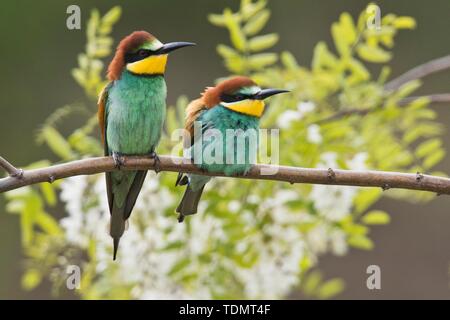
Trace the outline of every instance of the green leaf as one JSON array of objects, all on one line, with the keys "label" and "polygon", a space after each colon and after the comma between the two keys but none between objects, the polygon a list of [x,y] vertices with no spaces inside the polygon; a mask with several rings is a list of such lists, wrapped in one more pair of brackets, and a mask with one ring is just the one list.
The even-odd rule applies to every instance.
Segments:
[{"label": "green leaf", "polygon": [[218,14],[209,14],[208,17],[208,21],[213,25],[220,27],[224,27],[226,26],[225,19],[222,15]]},{"label": "green leaf", "polygon": [[49,147],[54,153],[64,160],[68,160],[73,158],[73,153],[71,148],[69,144],[57,130],[54,127],[48,126],[43,128],[42,132],[42,136]]},{"label": "green leaf", "polygon": [[367,214],[363,216],[362,221],[363,223],[371,225],[379,225],[388,224],[390,221],[390,217],[386,212],[379,210],[374,210],[367,213]]},{"label": "green leaf", "polygon": [[414,29],[416,26],[416,22],[414,18],[406,16],[401,16],[403,17],[397,17],[393,22],[393,26],[398,29]]},{"label": "green leaf", "polygon": [[327,281],[321,285],[317,293],[318,298],[321,299],[328,299],[333,297],[337,295],[343,291],[345,287],[344,281],[338,278],[336,278]]},{"label": "green leaf", "polygon": [[348,65],[347,63],[349,70],[353,73],[348,78],[349,84],[353,84],[368,80],[370,78],[370,74],[369,72],[361,62],[353,58],[348,60]]},{"label": "green leaf", "polygon": [[176,263],[169,272],[168,275],[171,276],[172,276],[178,273],[187,267],[191,262],[192,261],[188,258],[183,258]]},{"label": "green leaf", "polygon": [[381,70],[380,74],[377,81],[380,84],[384,84],[387,80],[389,77],[391,73],[391,68],[388,66],[383,66]]},{"label": "green leaf", "polygon": [[98,10],[97,9],[93,9],[91,12],[91,15],[89,19],[87,24],[86,33],[89,42],[89,40],[91,40],[95,39],[96,35],[96,31],[100,20],[100,14]]},{"label": "green leaf", "polygon": [[397,96],[395,97],[403,98],[408,96],[419,88],[422,84],[423,83],[419,80],[412,80],[402,85],[397,91],[395,95]]},{"label": "green leaf", "polygon": [[103,24],[112,25],[116,23],[120,18],[122,10],[120,6],[116,6],[112,8],[103,16],[102,21]]},{"label": "green leaf", "polygon": [[375,47],[369,46],[365,44],[359,44],[357,47],[357,52],[360,57],[365,60],[369,62],[378,63],[384,63],[390,61],[392,57],[391,53],[384,50],[378,47]]},{"label": "green leaf", "polygon": [[373,249],[374,246],[372,240],[367,237],[363,235],[352,235],[354,236],[350,236],[348,240],[348,244],[353,247],[364,250],[369,250]]},{"label": "green leaf", "polygon": [[346,35],[343,33],[345,32],[342,28],[339,23],[333,23],[331,29],[331,31],[334,43],[336,48],[338,52],[342,57],[346,57],[349,56],[350,52],[350,47],[346,40]]},{"label": "green leaf", "polygon": [[438,135],[442,133],[443,129],[442,125],[438,123],[434,122],[435,123],[423,123],[419,124],[412,128],[411,128],[406,132],[405,133],[403,137],[403,141],[408,144],[413,142],[419,138],[424,137],[430,137]]},{"label": "green leaf", "polygon": [[352,17],[349,13],[345,12],[341,14],[340,19],[340,25],[342,34],[345,38],[345,40],[348,45],[352,45],[356,40],[357,36],[356,28]]},{"label": "green leaf", "polygon": [[42,276],[40,272],[38,270],[34,269],[28,269],[24,275],[22,277],[21,283],[23,288],[28,291],[33,289],[38,286],[41,282],[42,280]]},{"label": "green leaf", "polygon": [[281,54],[281,61],[284,66],[288,69],[290,70],[294,70],[298,69],[299,66],[296,59],[295,58],[291,53],[287,51],[283,51]]},{"label": "green leaf", "polygon": [[30,212],[25,206],[25,208],[20,217],[21,233],[21,241],[23,246],[25,247],[31,244],[33,236],[33,225],[32,212]]},{"label": "green leaf", "polygon": [[320,284],[322,280],[322,276],[320,272],[316,271],[312,271],[314,272],[309,273],[304,280],[302,287],[304,293],[309,296],[313,296]]},{"label": "green leaf", "polygon": [[252,36],[260,32],[264,27],[267,23],[270,17],[270,11],[266,9],[261,11],[255,15],[244,25],[243,30],[244,33],[249,36]]},{"label": "green leaf", "polygon": [[266,6],[267,2],[264,0],[260,0],[254,3],[251,2],[251,0],[242,0],[241,3],[241,10],[243,18],[246,20],[250,18],[258,12],[259,12]]},{"label": "green leaf", "polygon": [[313,55],[312,66],[313,70],[321,69],[323,67],[336,68],[338,63],[338,61],[336,57],[329,51],[326,43],[324,42],[320,42],[315,46]]},{"label": "green leaf", "polygon": [[35,220],[37,225],[42,228],[43,231],[50,235],[61,235],[62,231],[59,226],[55,219],[44,211],[40,211],[36,216]]},{"label": "green leaf", "polygon": [[416,149],[415,154],[418,158],[422,158],[428,155],[430,155],[442,146],[442,142],[439,138],[435,138],[426,141],[420,144],[419,145]]},{"label": "green leaf", "polygon": [[219,55],[223,57],[221,58],[228,59],[239,57],[239,53],[237,51],[230,47],[222,44],[219,44],[216,49]]},{"label": "green leaf", "polygon": [[248,58],[248,63],[251,68],[255,70],[261,69],[268,66],[273,64],[277,61],[278,57],[277,54],[273,53],[262,53],[260,54],[255,54]]},{"label": "green leaf", "polygon": [[358,193],[354,199],[355,210],[358,214],[364,211],[375,202],[382,196],[382,190],[378,188],[369,188],[363,190],[359,192]]},{"label": "green leaf", "polygon": [[87,81],[86,75],[84,71],[81,69],[75,68],[71,70],[71,74],[72,76],[76,81],[79,85],[83,86]]},{"label": "green leaf", "polygon": [[230,34],[230,39],[234,47],[242,52],[244,52],[246,45],[246,39],[240,27],[238,22],[234,17],[230,9],[226,9],[225,8],[224,13],[225,22]]},{"label": "green leaf", "polygon": [[275,45],[278,41],[279,37],[277,34],[273,33],[269,34],[255,37],[250,40],[249,39],[248,47],[250,51],[255,52],[263,51],[264,50],[270,48]]},{"label": "green leaf", "polygon": [[46,201],[50,206],[54,206],[55,205],[57,200],[53,185],[52,185],[49,183],[40,183],[39,186],[43,194]]},{"label": "green leaf", "polygon": [[423,166],[426,170],[427,169],[431,168],[437,164],[444,158],[446,153],[443,149],[439,149],[428,156],[424,159]]}]

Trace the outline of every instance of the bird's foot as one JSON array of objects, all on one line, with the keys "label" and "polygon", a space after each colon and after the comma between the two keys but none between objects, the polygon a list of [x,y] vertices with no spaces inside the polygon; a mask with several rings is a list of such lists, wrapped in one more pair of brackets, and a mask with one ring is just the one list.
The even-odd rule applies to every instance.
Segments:
[{"label": "bird's foot", "polygon": [[124,164],[124,160],[123,155],[117,152],[113,152],[112,155],[112,157],[114,161],[115,167],[120,170],[121,168]]},{"label": "bird's foot", "polygon": [[154,159],[154,169],[157,175],[161,170],[160,165],[161,161],[160,161],[159,157],[155,151],[151,151],[149,154],[149,157],[152,159]]}]

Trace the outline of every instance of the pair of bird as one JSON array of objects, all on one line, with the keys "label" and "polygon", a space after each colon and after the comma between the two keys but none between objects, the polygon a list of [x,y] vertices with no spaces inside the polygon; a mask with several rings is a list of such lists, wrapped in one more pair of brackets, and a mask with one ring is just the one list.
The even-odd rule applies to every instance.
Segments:
[{"label": "pair of bird", "polygon": [[[105,154],[113,157],[115,164],[120,167],[123,155],[147,155],[159,161],[155,149],[160,139],[166,112],[166,86],[164,75],[168,54],[175,50],[196,44],[188,42],[176,42],[163,44],[150,33],[143,31],[135,31],[119,43],[115,55],[108,68],[108,83],[101,93],[98,102],[98,114]],[[210,129],[216,129],[225,135],[226,129],[259,129],[259,120],[264,110],[264,99],[275,94],[286,92],[286,90],[268,89],[262,90],[249,78],[240,76],[226,80],[214,87],[207,88],[200,98],[188,104],[185,128],[191,135],[186,139],[189,145],[195,145],[194,122],[198,121],[202,123],[201,135]],[[127,219],[129,218],[148,171],[123,171],[119,170],[106,173],[107,195],[111,217],[110,234],[113,239],[113,258],[115,261],[120,238],[124,232]],[[176,211],[179,213],[179,222],[183,221],[184,216],[196,213],[198,204],[204,187],[211,177],[179,174],[176,185],[187,185],[184,195]],[[225,161],[227,149],[225,140],[223,144],[223,159],[222,164],[197,163],[196,165],[206,171],[224,173],[228,175],[247,173],[251,166],[250,162],[230,164]],[[199,152],[204,151],[208,144],[204,140]]]}]

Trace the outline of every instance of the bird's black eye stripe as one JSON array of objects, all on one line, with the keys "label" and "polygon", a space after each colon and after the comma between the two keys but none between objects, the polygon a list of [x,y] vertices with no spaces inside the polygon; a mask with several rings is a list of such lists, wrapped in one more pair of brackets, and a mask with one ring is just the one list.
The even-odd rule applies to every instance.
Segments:
[{"label": "bird's black eye stripe", "polygon": [[221,101],[227,103],[235,102],[240,101],[251,98],[252,96],[247,95],[243,94],[222,94],[221,97]]},{"label": "bird's black eye stripe", "polygon": [[153,54],[154,54],[154,52],[150,50],[146,49],[140,49],[135,52],[125,54],[125,59],[126,63],[130,63],[138,61],[143,59]]}]

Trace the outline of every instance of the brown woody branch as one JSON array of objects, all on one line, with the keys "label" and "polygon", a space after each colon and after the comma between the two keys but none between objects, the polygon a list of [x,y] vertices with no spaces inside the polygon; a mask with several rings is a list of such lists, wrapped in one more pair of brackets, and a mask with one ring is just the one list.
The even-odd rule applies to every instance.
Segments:
[{"label": "brown woody branch", "polygon": [[[352,115],[358,115],[362,116],[374,111],[380,110],[382,108],[348,108],[350,109],[345,109],[337,112],[329,116],[319,120],[315,122],[317,124],[338,120],[344,117]],[[406,105],[420,98],[425,98],[429,99],[429,103],[431,104],[450,103],[450,93],[445,93],[441,94],[435,94],[424,96],[413,96],[401,99],[399,102],[399,105],[402,106]]]},{"label": "brown woody branch", "polygon": [[22,176],[23,172],[23,170],[22,169],[18,169],[15,167],[5,159],[4,158],[0,156],[0,167],[1,167],[12,177],[16,177],[20,178]]},{"label": "brown woody branch", "polygon": [[397,89],[407,82],[417,79],[420,79],[424,77],[450,68],[450,55],[448,55],[443,57],[432,60],[416,67],[410,70],[398,77],[392,80],[385,84],[384,89],[387,91],[392,91]]},{"label": "brown woody branch", "polygon": [[[292,183],[300,183],[370,187],[379,187],[384,189],[395,188],[428,191],[440,194],[450,194],[450,179],[417,173],[418,174],[377,171],[358,171],[334,169],[318,169],[268,165],[260,164],[254,166],[246,176],[233,176],[237,178],[281,181]],[[111,157],[98,157],[79,160],[40,169],[25,170],[21,176],[14,177],[10,176],[0,179],[0,192],[4,192],[33,184],[45,182],[52,182],[58,179],[81,175],[88,175],[117,170]],[[192,173],[211,176],[222,176],[205,172],[199,169],[193,164],[180,157],[160,156],[160,162],[157,167],[162,171]],[[155,160],[147,157],[125,157],[123,166],[120,170],[155,170]],[[268,172],[276,172],[270,175],[264,175]]]}]

